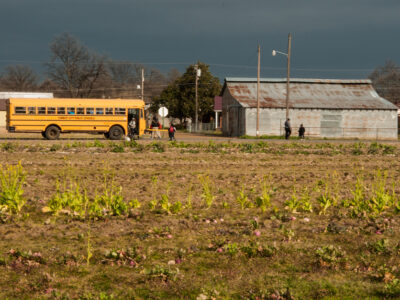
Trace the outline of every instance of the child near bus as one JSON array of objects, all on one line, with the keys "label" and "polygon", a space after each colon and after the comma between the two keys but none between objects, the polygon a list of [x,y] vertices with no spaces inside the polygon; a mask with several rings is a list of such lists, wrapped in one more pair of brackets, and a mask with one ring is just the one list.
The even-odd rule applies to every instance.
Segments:
[{"label": "child near bus", "polygon": [[174,136],[176,131],[176,129],[171,122],[168,132],[169,136],[169,140],[171,141],[176,140]]}]

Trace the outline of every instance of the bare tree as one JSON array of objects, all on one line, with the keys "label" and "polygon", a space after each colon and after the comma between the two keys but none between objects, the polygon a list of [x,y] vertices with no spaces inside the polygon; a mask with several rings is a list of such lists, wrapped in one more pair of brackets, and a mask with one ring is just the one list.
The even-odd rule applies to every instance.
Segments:
[{"label": "bare tree", "polygon": [[179,78],[180,78],[182,74],[181,73],[178,69],[174,68],[173,68],[169,71],[168,76],[168,83],[171,83],[175,81]]},{"label": "bare tree", "polygon": [[52,54],[50,62],[46,64],[49,78],[67,92],[67,95],[71,97],[89,97],[97,95],[96,88],[99,88],[98,84],[103,78],[107,76],[107,70],[105,66],[106,58],[91,51],[85,46],[81,44],[79,40],[65,32],[54,39],[50,47]]},{"label": "bare tree", "polygon": [[10,66],[6,67],[4,76],[2,76],[1,81],[1,86],[5,89],[12,91],[33,91],[37,89],[38,78],[34,71],[28,66],[20,65]]},{"label": "bare tree", "polygon": [[369,77],[372,81],[374,87],[380,96],[390,101],[395,104],[400,105],[400,67],[396,65],[393,61],[387,61],[385,65],[377,68],[371,73]]},{"label": "bare tree", "polygon": [[134,63],[127,61],[110,61],[109,64],[110,76],[114,82],[121,85],[132,84],[140,82],[141,78],[141,70],[143,67],[142,65]]}]

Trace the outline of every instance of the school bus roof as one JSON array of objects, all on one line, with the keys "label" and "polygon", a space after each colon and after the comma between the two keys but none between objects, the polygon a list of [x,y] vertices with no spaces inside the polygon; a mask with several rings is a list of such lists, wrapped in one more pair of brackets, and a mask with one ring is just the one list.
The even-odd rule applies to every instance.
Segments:
[{"label": "school bus roof", "polygon": [[9,98],[10,104],[24,106],[33,105],[40,106],[38,105],[49,106],[73,106],[77,107],[81,106],[106,107],[122,107],[120,108],[136,107],[141,108],[145,106],[144,100],[138,99],[95,99],[73,98],[51,98],[47,99],[29,98]]}]

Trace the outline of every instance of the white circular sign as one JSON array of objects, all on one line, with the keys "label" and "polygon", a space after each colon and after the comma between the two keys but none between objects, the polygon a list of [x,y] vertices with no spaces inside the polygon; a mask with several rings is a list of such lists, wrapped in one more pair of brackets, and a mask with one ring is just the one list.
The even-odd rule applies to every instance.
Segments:
[{"label": "white circular sign", "polygon": [[165,107],[160,107],[158,111],[159,115],[162,117],[166,117],[168,114],[168,109]]}]

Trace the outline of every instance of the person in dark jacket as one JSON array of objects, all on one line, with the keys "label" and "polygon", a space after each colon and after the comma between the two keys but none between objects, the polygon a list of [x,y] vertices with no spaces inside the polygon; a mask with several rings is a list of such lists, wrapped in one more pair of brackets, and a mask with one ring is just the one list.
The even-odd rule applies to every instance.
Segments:
[{"label": "person in dark jacket", "polygon": [[299,135],[300,140],[301,139],[304,139],[305,137],[305,126],[304,128],[303,124],[301,124],[298,131]]},{"label": "person in dark jacket", "polygon": [[290,120],[289,118],[285,121],[284,125],[285,129],[285,139],[289,139],[289,138],[291,134],[291,129]]}]

